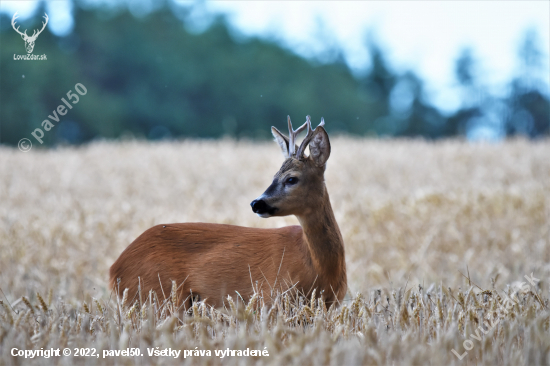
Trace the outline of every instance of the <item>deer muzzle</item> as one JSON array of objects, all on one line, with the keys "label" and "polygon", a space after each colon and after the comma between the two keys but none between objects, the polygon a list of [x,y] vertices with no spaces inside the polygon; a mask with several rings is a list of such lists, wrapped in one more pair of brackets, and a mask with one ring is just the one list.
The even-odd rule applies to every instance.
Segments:
[{"label": "deer muzzle", "polygon": [[272,216],[277,210],[278,209],[267,204],[260,196],[259,199],[254,200],[251,202],[251,206],[254,213],[255,213],[259,216],[265,218]]}]

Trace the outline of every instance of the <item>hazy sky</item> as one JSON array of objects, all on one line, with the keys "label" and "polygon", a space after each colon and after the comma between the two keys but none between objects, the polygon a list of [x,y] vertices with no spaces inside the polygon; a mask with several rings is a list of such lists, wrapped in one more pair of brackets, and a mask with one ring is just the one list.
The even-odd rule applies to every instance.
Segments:
[{"label": "hazy sky", "polygon": [[[454,77],[454,65],[457,57],[463,47],[471,47],[475,58],[479,61],[479,73],[487,86],[496,91],[502,90],[505,82],[516,72],[519,65],[517,53],[520,42],[530,28],[538,33],[538,44],[545,60],[540,76],[548,86],[550,82],[549,50],[550,46],[550,1],[416,1],[206,1],[194,11],[192,19],[196,19],[194,29],[199,31],[204,14],[215,13],[227,15],[230,23],[246,36],[263,36],[277,39],[298,54],[308,57],[322,54],[329,45],[337,45],[342,48],[347,62],[355,71],[368,67],[368,55],[364,46],[367,33],[383,47],[392,66],[399,71],[410,69],[418,73],[426,82],[429,99],[444,110],[453,110],[459,106],[460,98]],[[71,9],[67,1],[48,1],[47,11],[51,21],[48,27],[53,33],[62,34],[68,32],[72,27]],[[32,15],[36,1],[1,1],[0,10],[12,15],[16,10],[23,18]],[[133,12],[139,14],[143,7],[149,8],[155,4],[154,0],[147,0],[140,3],[135,0],[126,0]],[[194,3],[181,1],[177,5],[188,6]],[[89,0],[98,3],[114,3],[104,0]]]},{"label": "hazy sky", "polygon": [[366,37],[369,31],[387,53],[390,62],[398,70],[412,69],[427,81],[431,99],[440,107],[451,109],[457,108],[460,101],[454,77],[455,60],[463,47],[471,47],[475,58],[479,61],[479,72],[487,84],[495,89],[501,88],[519,66],[517,55],[519,44],[528,29],[534,29],[538,32],[540,46],[546,60],[541,76],[549,84],[550,71],[548,62],[550,39],[550,1],[442,1],[305,1],[301,2],[263,1],[258,2],[240,1],[208,2],[207,8],[228,14],[232,23],[247,34],[270,35],[282,40],[297,53],[309,56],[322,50],[325,42],[337,42],[344,50],[346,59],[352,68],[360,69],[367,64],[368,55],[364,46]]}]

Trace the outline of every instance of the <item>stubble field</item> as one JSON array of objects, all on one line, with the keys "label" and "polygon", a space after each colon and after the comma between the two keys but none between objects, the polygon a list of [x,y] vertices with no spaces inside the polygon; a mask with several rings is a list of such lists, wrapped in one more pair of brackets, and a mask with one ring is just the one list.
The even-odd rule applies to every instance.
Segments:
[{"label": "stubble field", "polygon": [[[474,145],[455,140],[432,143],[419,140],[368,140],[334,137],[325,180],[345,243],[349,291],[342,305],[328,309],[318,302],[285,294],[270,308],[257,295],[251,303],[214,311],[200,303],[180,317],[168,288],[166,298],[154,301],[146,295],[138,302],[117,299],[108,288],[108,269],[124,248],[146,229],[156,224],[179,222],[211,222],[256,227],[276,227],[298,223],[294,217],[262,219],[253,214],[248,204],[266,189],[283,160],[276,143],[222,141],[140,142],[98,142],[78,148],[70,147],[24,153],[12,148],[0,148],[0,364],[11,365],[133,364],[332,365],[476,365],[480,364],[529,365],[550,364],[549,298],[550,256],[550,141],[514,140],[492,145]],[[25,358],[12,356],[13,351],[70,348],[71,356]],[[216,355],[216,350],[248,350],[268,351],[269,356]],[[121,350],[138,347],[143,356],[104,356],[104,351]],[[147,356],[156,349],[182,350],[178,356]],[[75,348],[94,348],[98,356],[75,357]]]}]

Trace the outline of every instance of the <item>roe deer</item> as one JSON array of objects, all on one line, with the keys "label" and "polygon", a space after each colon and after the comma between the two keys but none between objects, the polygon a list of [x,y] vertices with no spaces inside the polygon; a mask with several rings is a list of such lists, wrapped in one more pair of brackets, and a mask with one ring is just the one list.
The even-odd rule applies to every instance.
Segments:
[{"label": "roe deer", "polygon": [[[272,126],[272,132],[286,159],[265,192],[251,203],[253,212],[262,217],[295,215],[302,226],[290,226],[277,229],[265,229],[206,223],[184,223],[157,225],[147,230],[125,249],[110,269],[110,285],[112,290],[129,288],[130,299],[136,295],[138,288],[138,275],[142,293],[146,295],[151,288],[160,299],[169,292],[174,279],[179,287],[178,298],[198,297],[214,307],[221,307],[226,296],[239,296],[247,301],[254,293],[252,280],[257,281],[256,290],[262,292],[266,302],[270,303],[275,290],[285,291],[293,287],[307,297],[315,287],[328,305],[343,299],[347,291],[346,266],[343,240],[332,210],[324,180],[324,173],[331,150],[323,119],[316,129],[312,131],[310,117],[306,116],[306,122],[295,131],[288,116],[289,138]],[[307,134],[300,146],[295,145],[296,135],[307,128]],[[310,155],[306,156],[303,152],[309,144]],[[192,304],[190,300],[185,303],[187,307]]]}]

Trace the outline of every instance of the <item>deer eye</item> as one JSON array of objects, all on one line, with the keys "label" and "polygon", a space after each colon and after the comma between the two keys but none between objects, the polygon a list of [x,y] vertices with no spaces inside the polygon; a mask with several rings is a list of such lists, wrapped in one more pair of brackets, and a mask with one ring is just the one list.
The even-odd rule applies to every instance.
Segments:
[{"label": "deer eye", "polygon": [[293,185],[299,182],[298,178],[294,177],[290,177],[286,179],[285,184],[292,185]]}]

